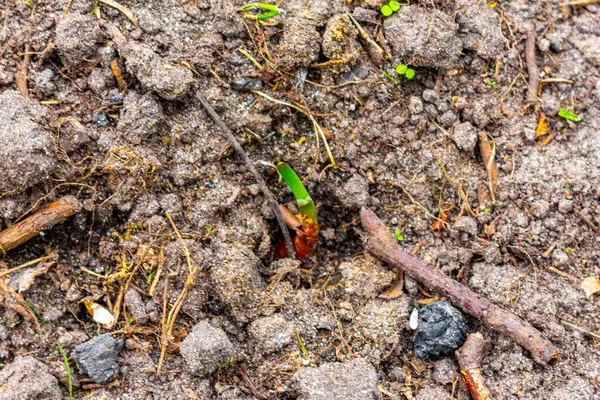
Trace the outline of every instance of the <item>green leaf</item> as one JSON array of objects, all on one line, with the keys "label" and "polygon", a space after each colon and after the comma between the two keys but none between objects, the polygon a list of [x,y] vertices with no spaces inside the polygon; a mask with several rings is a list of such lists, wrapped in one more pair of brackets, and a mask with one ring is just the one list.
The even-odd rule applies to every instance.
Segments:
[{"label": "green leaf", "polygon": [[405,75],[407,71],[408,67],[404,64],[399,64],[395,69],[398,75]]},{"label": "green leaf", "polygon": [[558,115],[563,118],[572,121],[578,122],[582,120],[582,117],[578,115],[563,108],[560,108]]},{"label": "green leaf", "polygon": [[277,165],[278,172],[284,180],[294,195],[298,204],[299,209],[302,215],[306,215],[318,226],[317,214],[315,204],[299,177],[289,165],[283,162],[279,162]]},{"label": "green leaf", "polygon": [[501,89],[500,86],[495,83],[495,82],[488,78],[485,78],[484,81],[484,83],[496,89]]},{"label": "green leaf", "polygon": [[393,11],[391,7],[388,5],[383,5],[380,10],[381,12],[384,17],[388,17],[392,15]]},{"label": "green leaf", "polygon": [[413,69],[409,68],[406,70],[405,77],[409,80],[410,80],[414,78],[416,73],[415,72]]},{"label": "green leaf", "polygon": [[66,369],[68,379],[69,399],[72,400],[73,396],[73,382],[71,370],[67,355],[65,351],[60,344],[60,343],[57,342],[57,346],[62,357],[63,357],[63,361]]},{"label": "green leaf", "polygon": [[391,9],[393,12],[397,12],[401,7],[400,3],[399,2],[395,0],[391,0],[388,4]]},{"label": "green leaf", "polygon": [[565,253],[568,253],[574,250],[573,248],[568,247],[563,250]]},{"label": "green leaf", "polygon": [[268,11],[273,11],[277,10],[277,6],[273,4],[265,3],[250,3],[238,9],[240,11],[249,11],[255,8],[257,8]]},{"label": "green leaf", "polygon": [[401,242],[405,239],[400,231],[401,230],[396,229],[394,232],[394,234],[398,242]]}]

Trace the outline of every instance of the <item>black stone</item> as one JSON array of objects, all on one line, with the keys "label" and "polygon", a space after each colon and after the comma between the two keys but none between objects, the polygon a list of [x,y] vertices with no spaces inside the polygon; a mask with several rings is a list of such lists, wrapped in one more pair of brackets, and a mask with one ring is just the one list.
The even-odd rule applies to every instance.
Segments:
[{"label": "black stone", "polygon": [[231,86],[234,90],[238,91],[261,90],[263,87],[263,83],[260,79],[251,77],[240,77],[231,82]]},{"label": "black stone", "polygon": [[468,331],[467,322],[461,312],[452,306],[445,299],[434,303],[423,308],[419,313],[419,322],[416,335],[414,341],[414,350],[417,357],[424,360],[439,360],[445,356],[450,355],[463,344],[466,339]]},{"label": "black stone", "polygon": [[119,366],[117,357],[124,344],[122,340],[116,340],[108,333],[96,337],[88,341],[81,344],[75,348],[72,354],[77,363],[79,369],[93,379],[95,383],[102,384],[106,383],[114,379],[119,372]]}]

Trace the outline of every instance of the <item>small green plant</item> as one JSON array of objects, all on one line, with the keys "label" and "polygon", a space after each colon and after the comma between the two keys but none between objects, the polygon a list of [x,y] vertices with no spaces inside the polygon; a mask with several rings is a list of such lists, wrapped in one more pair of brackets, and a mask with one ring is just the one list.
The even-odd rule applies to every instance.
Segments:
[{"label": "small green plant", "polygon": [[66,370],[68,379],[69,399],[70,400],[72,400],[73,396],[73,382],[71,370],[67,355],[61,345],[57,341],[57,346],[62,357]]},{"label": "small green plant", "polygon": [[566,254],[567,253],[571,252],[575,249],[568,247],[563,250]]},{"label": "small green plant", "polygon": [[393,77],[391,75],[384,71],[382,71],[385,78],[389,80],[393,83],[397,85],[398,83],[398,81]]},{"label": "small green plant", "polygon": [[414,69],[408,67],[407,65],[403,64],[398,64],[395,69],[396,73],[400,76],[404,76],[406,79],[411,80],[415,77],[416,73],[415,73]]},{"label": "small green plant", "polygon": [[394,234],[396,238],[397,241],[400,242],[404,241],[404,238],[400,230],[396,229],[394,232]]},{"label": "small green plant", "polygon": [[383,5],[380,9],[381,14],[385,17],[389,17],[390,16],[395,12],[399,11],[401,7],[401,5],[398,1],[394,0],[390,0],[387,4]]},{"label": "small green plant", "polygon": [[499,85],[498,85],[492,80],[488,78],[485,78],[484,81],[484,83],[498,90],[500,90],[501,89]]},{"label": "small green plant", "polygon": [[[250,3],[243,6],[236,11],[240,12],[244,12],[244,17],[248,19],[257,20],[266,20],[278,16],[280,12],[276,5],[272,4],[264,3]],[[255,9],[261,10],[266,12],[259,14],[254,14],[248,13],[248,11],[257,10]]]},{"label": "small green plant", "polygon": [[289,165],[283,162],[279,162],[277,165],[277,170],[292,192],[296,199],[301,214],[308,217],[318,226],[317,214],[315,204],[299,177]]},{"label": "small green plant", "polygon": [[582,120],[582,117],[577,114],[574,113],[563,108],[560,108],[558,115],[563,118],[571,121],[578,122]]}]

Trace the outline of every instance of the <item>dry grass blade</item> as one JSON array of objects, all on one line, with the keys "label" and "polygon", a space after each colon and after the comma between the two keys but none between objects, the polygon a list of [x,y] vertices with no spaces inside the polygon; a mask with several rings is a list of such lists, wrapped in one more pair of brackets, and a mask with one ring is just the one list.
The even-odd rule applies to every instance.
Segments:
[{"label": "dry grass blade", "polygon": [[[161,371],[168,344],[171,338],[176,320],[182,305],[189,291],[195,283],[195,279],[199,269],[199,265],[192,263],[190,251],[182,237],[171,216],[167,211],[166,215],[176,235],[182,246],[188,269],[188,273],[184,287],[172,307],[163,323],[163,333],[161,336],[161,354],[156,374],[159,375]],[[166,312],[166,304],[163,312],[163,317]]]},{"label": "dry grass blade", "polygon": [[127,7],[113,0],[98,0],[102,3],[114,8],[118,10],[122,13],[123,13],[137,28],[138,24],[137,20],[133,14],[133,12]]},{"label": "dry grass blade", "polygon": [[479,132],[480,145],[480,149],[481,153],[488,176],[488,182],[491,198],[494,202],[495,200],[494,188],[498,185],[498,172],[497,167],[495,161],[495,157],[496,149],[495,144],[492,146],[489,141],[487,134],[484,132]]}]

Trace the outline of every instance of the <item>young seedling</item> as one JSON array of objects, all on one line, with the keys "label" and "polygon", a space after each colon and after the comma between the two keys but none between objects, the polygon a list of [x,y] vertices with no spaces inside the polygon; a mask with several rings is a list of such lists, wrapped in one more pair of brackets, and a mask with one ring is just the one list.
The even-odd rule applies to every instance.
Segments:
[{"label": "young seedling", "polygon": [[578,115],[563,108],[562,107],[559,111],[558,115],[561,117],[570,121],[578,122],[582,120],[582,117]]},{"label": "young seedling", "polygon": [[[293,242],[296,253],[296,258],[302,260],[313,254],[318,241],[318,223],[316,207],[314,202],[300,179],[293,169],[287,163],[281,162],[277,164],[277,170],[294,195],[300,211],[300,216],[295,215],[285,206],[280,204],[280,210],[289,228],[295,230],[296,235]],[[287,256],[287,251],[283,245],[279,245],[276,251],[279,256]]]},{"label": "young seedling", "polygon": [[383,5],[380,10],[382,14],[384,17],[388,17],[392,15],[393,13],[393,11],[391,7],[387,4],[385,5]]},{"label": "young seedling", "polygon": [[404,76],[406,79],[410,80],[414,78],[416,73],[413,69],[404,64],[399,64],[395,69],[396,73],[400,76]]},{"label": "young seedling", "polygon": [[395,12],[399,11],[401,7],[401,5],[398,1],[394,0],[391,0],[388,4],[388,5],[394,13]]},{"label": "young seedling", "polygon": [[[257,20],[266,20],[278,16],[280,12],[276,5],[272,4],[264,3],[250,3],[242,7],[237,10],[239,12],[244,12],[244,17],[248,19]],[[256,15],[246,12],[257,9],[265,11],[264,13]]]}]

